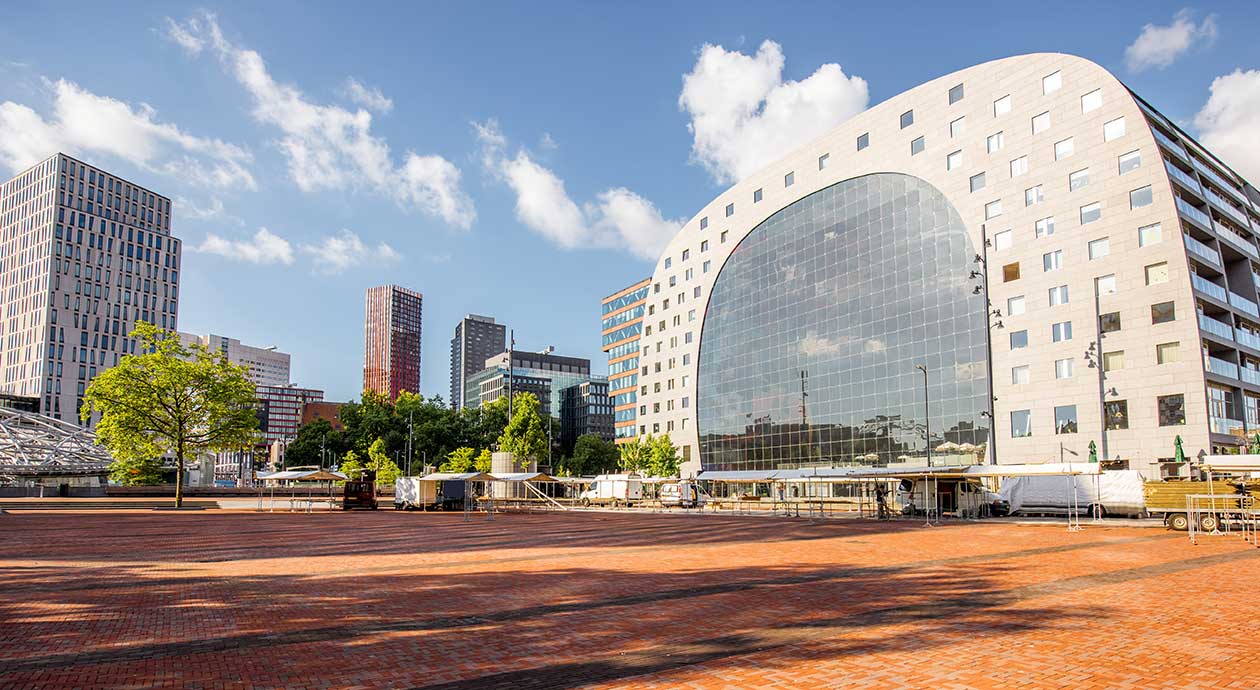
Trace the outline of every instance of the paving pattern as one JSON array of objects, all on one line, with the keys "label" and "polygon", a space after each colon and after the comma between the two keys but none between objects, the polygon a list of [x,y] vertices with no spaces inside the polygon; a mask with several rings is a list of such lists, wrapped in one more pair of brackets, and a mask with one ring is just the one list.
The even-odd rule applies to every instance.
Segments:
[{"label": "paving pattern", "polygon": [[1233,537],[1206,538],[1199,546],[1163,529],[1089,526],[1077,534],[1056,525],[964,523],[924,529],[918,522],[875,523],[736,517],[601,513],[496,516],[465,523],[459,514],[393,513],[267,514],[221,511],[181,513],[122,511],[22,511],[0,516],[0,688],[39,688],[321,688],[529,689],[534,688],[1260,688],[1260,620],[1253,603],[1260,586],[1260,551]]}]

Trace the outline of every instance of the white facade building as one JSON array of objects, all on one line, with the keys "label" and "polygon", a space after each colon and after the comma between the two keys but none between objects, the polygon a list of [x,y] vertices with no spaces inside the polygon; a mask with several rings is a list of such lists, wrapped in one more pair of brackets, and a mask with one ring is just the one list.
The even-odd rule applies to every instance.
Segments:
[{"label": "white facade building", "polygon": [[1033,54],[989,62],[938,78],[876,105],[720,194],[683,227],[656,264],[644,319],[638,388],[639,434],[669,434],[684,454],[683,476],[702,469],[762,469],[808,465],[921,463],[930,447],[975,447],[970,460],[1018,463],[1088,458],[1091,441],[1104,463],[1172,474],[1175,442],[1180,436],[1187,456],[1242,444],[1260,429],[1260,250],[1260,193],[1104,70],[1088,60],[1061,54]]},{"label": "white facade building", "polygon": [[281,387],[289,385],[291,354],[279,351],[275,346],[257,347],[243,344],[240,340],[212,334],[202,335],[180,332],[179,336],[182,344],[200,343],[212,352],[222,353],[231,363],[249,367],[249,379],[257,386],[274,386]]}]

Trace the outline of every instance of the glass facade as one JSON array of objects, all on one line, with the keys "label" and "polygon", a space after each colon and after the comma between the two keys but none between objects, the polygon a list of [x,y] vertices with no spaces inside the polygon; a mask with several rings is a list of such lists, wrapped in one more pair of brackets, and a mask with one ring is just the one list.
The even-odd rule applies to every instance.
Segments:
[{"label": "glass facade", "polygon": [[735,248],[714,285],[701,337],[697,409],[703,469],[721,470],[770,469],[809,465],[878,464],[924,461],[924,377],[915,365],[926,365],[932,447],[946,442],[980,444],[987,440],[987,358],[984,305],[969,276],[976,253],[958,213],[938,190],[918,178],[898,174],[874,174],[838,183],[791,204],[760,224]]}]

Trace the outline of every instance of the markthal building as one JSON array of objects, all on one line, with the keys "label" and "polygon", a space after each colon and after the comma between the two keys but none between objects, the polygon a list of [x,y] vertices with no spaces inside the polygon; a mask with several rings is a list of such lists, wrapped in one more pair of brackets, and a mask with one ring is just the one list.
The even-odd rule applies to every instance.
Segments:
[{"label": "markthal building", "polygon": [[1099,65],[1067,54],[1034,54],[998,60],[943,76],[876,105],[723,192],[684,226],[658,261],[648,291],[639,362],[638,434],[669,434],[684,455],[683,476],[704,470],[761,470],[803,467],[922,465],[930,449],[939,463],[1036,463],[1097,454],[1105,466],[1172,475],[1178,436],[1186,456],[1236,449],[1260,431],[1260,251],[1260,192]]}]

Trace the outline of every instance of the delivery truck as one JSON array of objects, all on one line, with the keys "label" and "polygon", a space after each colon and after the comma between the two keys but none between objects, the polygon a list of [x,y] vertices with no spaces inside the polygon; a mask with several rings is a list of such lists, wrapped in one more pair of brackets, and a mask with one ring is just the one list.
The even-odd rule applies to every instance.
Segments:
[{"label": "delivery truck", "polygon": [[579,494],[578,501],[582,506],[599,505],[610,505],[615,507],[622,505],[632,505],[642,500],[643,494],[643,481],[637,474],[608,474],[596,476],[585,490]]}]

